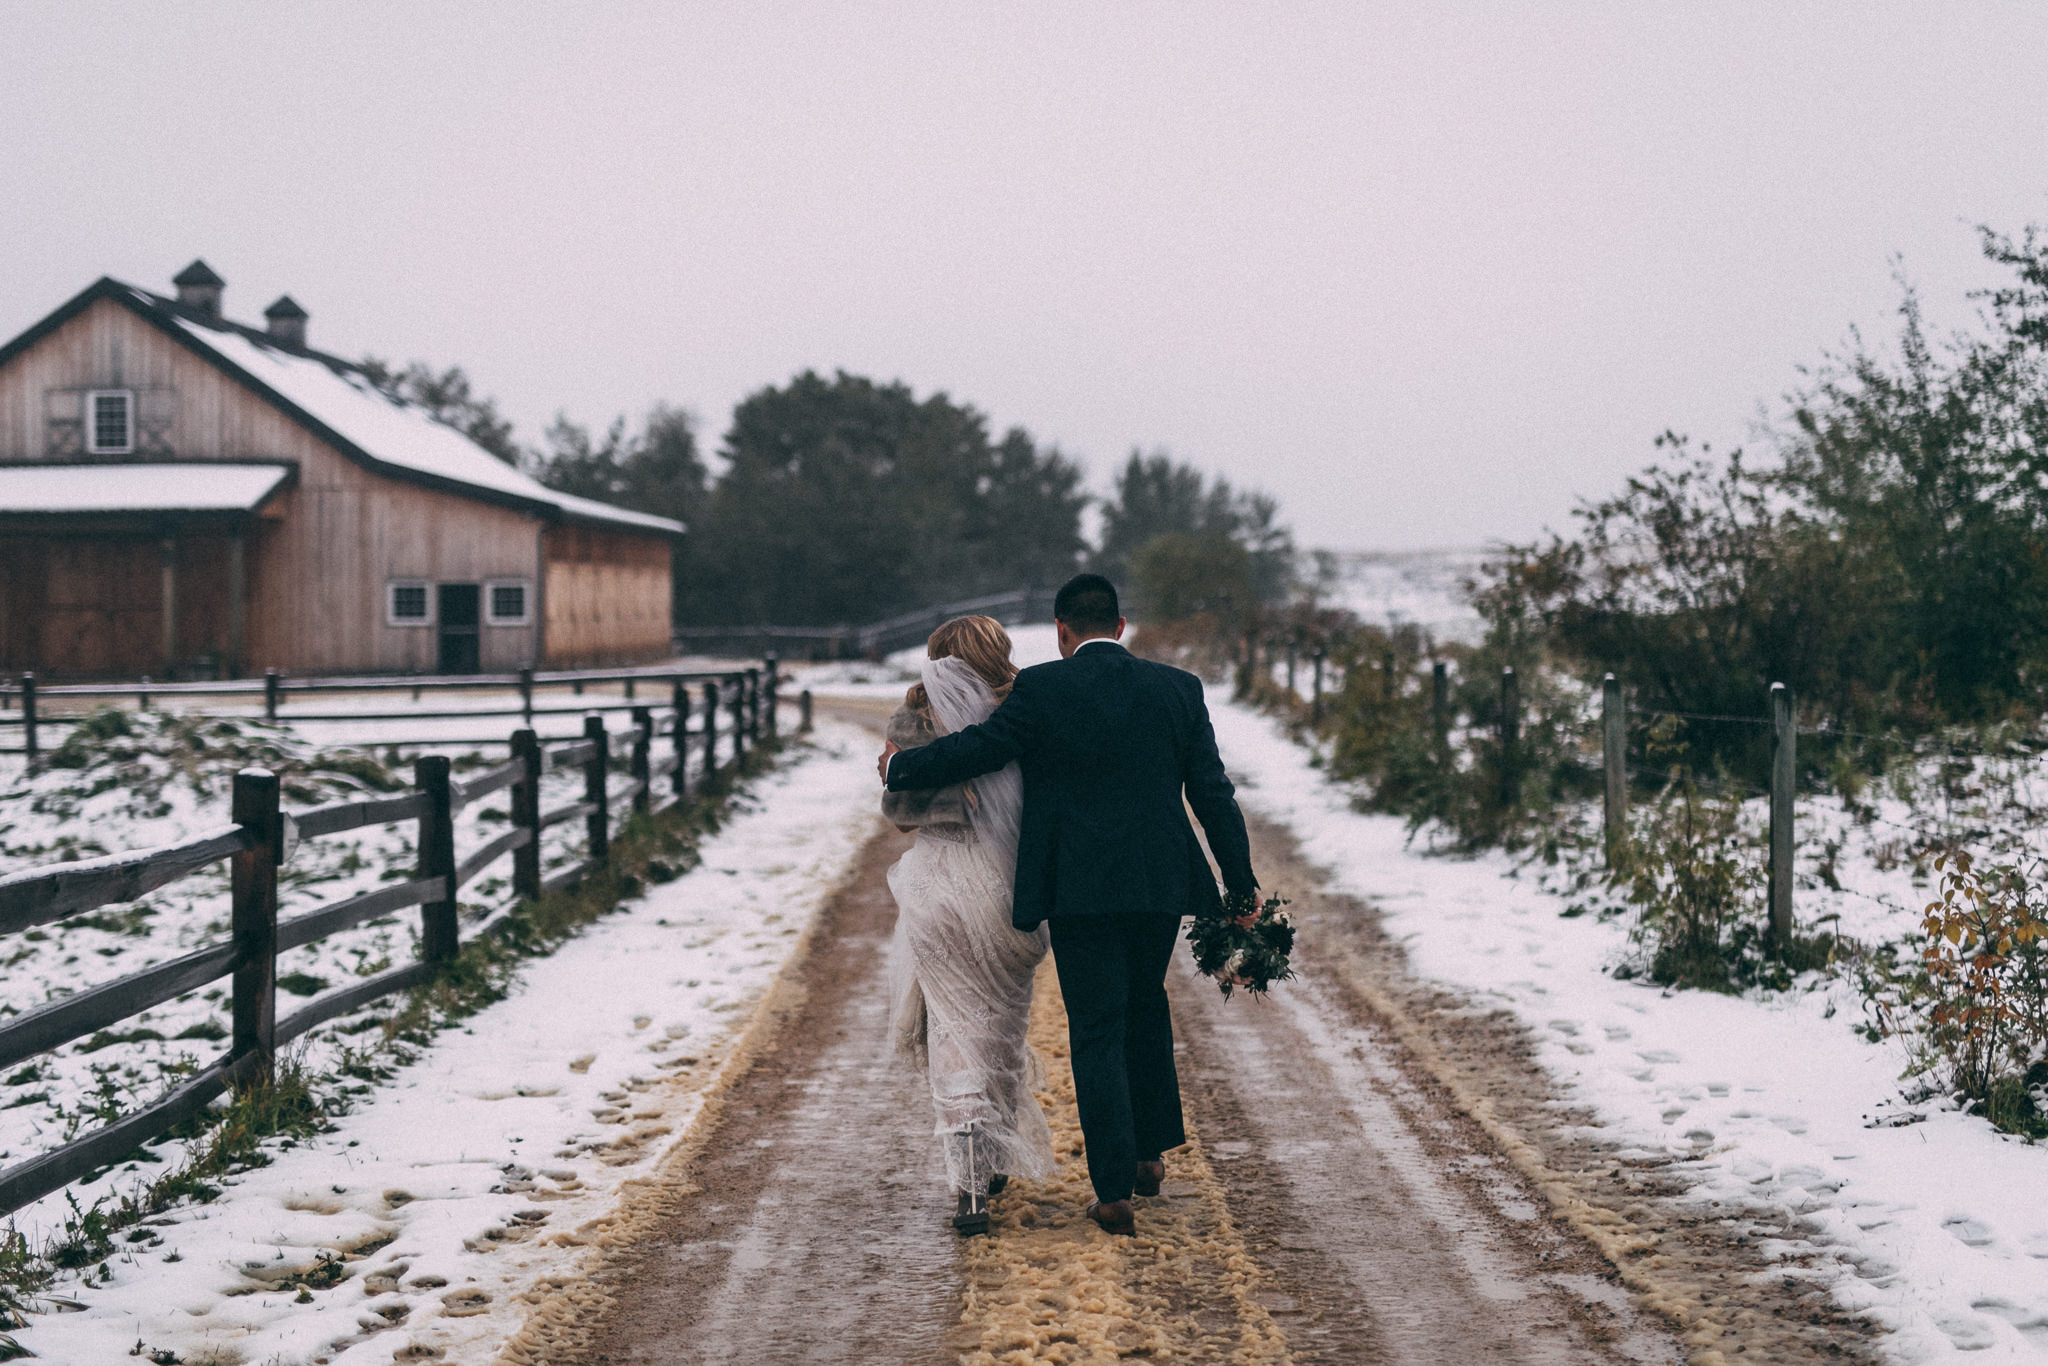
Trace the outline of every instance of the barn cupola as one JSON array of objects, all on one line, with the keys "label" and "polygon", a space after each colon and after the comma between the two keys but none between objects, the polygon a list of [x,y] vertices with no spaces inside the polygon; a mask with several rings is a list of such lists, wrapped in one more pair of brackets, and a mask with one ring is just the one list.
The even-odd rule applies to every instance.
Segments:
[{"label": "barn cupola", "polygon": [[196,259],[172,280],[177,289],[177,302],[206,316],[218,318],[221,313],[222,290],[225,282],[201,259]]},{"label": "barn cupola", "polygon": [[269,338],[281,344],[302,350],[306,345],[308,313],[288,295],[282,295],[264,311]]}]

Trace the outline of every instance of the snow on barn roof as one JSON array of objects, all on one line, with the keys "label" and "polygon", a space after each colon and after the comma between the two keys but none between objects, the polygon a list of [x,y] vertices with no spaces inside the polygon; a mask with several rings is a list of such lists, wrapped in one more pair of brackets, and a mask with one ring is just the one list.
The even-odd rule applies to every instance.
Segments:
[{"label": "snow on barn roof", "polygon": [[62,515],[149,512],[252,512],[294,474],[292,466],[279,464],[187,463],[51,464],[0,467],[0,514]]},{"label": "snow on barn roof", "polygon": [[201,318],[143,290],[135,289],[138,302],[167,320],[186,338],[297,409],[373,465],[383,465],[547,509],[574,520],[601,522],[672,534],[684,531],[682,523],[558,492],[499,460],[460,432],[379,390],[356,365],[314,352],[282,346],[235,324]]}]

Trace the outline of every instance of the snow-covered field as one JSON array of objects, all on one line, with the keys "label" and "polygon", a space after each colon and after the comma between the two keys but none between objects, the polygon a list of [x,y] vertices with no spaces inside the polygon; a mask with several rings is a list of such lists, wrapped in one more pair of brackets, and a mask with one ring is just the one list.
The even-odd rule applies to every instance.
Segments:
[{"label": "snow-covered field", "polygon": [[1478,643],[1483,625],[1467,601],[1462,583],[1477,572],[1486,555],[1476,549],[1395,552],[1334,552],[1338,575],[1329,599],[1371,625],[1417,624],[1440,642]]},{"label": "snow-covered field", "polygon": [[[702,865],[625,906],[523,971],[511,995],[442,1037],[393,1080],[360,1098],[331,1132],[276,1154],[272,1164],[231,1179],[221,1199],[164,1215],[110,1262],[106,1281],[78,1295],[83,1311],[37,1315],[15,1336],[51,1362],[125,1361],[136,1348],[188,1363],[388,1363],[396,1352],[451,1361],[487,1361],[523,1318],[535,1289],[575,1279],[627,1183],[646,1175],[695,1118],[731,1044],[874,824],[872,742],[865,732],[821,720],[811,749],[799,748],[702,847]],[[27,1211],[30,1227],[51,1213]]]},{"label": "snow-covered field", "polygon": [[[127,734],[110,733],[53,754],[49,765],[29,776],[17,758],[0,774],[0,873],[184,840],[227,823],[231,775],[244,764],[261,763],[283,772],[286,809],[397,792],[412,781],[407,763],[388,764],[366,749],[338,749],[250,719],[182,720],[149,711],[124,715]],[[141,1013],[100,1034],[11,1070],[0,1089],[0,1163],[14,1164],[153,1099],[178,1077],[220,1054],[230,1021],[225,981]],[[13,1014],[222,940],[229,926],[228,865],[224,862],[142,898],[10,937],[1,945],[0,1011]],[[303,842],[280,872],[280,915],[285,918],[413,875],[415,825],[408,822]],[[415,956],[417,911],[368,922],[279,956],[280,1014],[314,996]],[[502,792],[465,808],[457,817],[457,852],[467,852],[502,832],[509,817],[508,795]],[[462,889],[461,912],[465,934],[509,897],[509,858]],[[316,1072],[331,1072],[352,1039],[350,1018],[309,1034],[307,1061]],[[544,870],[581,858],[582,826],[572,821],[543,833]],[[581,798],[581,773],[558,770],[543,781],[543,808]],[[456,778],[499,758],[457,751]],[[34,1209],[20,1217],[22,1228],[40,1228],[47,1220]],[[87,1203],[105,1190],[105,1181],[75,1191]]]},{"label": "snow-covered field", "polygon": [[[1907,1104],[1900,1079],[1910,1060],[1897,1042],[1869,1043],[1858,1031],[1863,1003],[1850,981],[1812,976],[1786,992],[1733,996],[1665,990],[1609,971],[1632,954],[1627,921],[1560,917],[1565,905],[1503,854],[1464,859],[1431,856],[1410,845],[1400,819],[1359,813],[1272,719],[1231,704],[1213,710],[1222,750],[1247,805],[1295,830],[1309,859],[1330,869],[1343,890],[1376,902],[1417,971],[1517,1013],[1535,1036],[1542,1062],[1600,1117],[1607,1139],[1685,1160],[1671,1169],[1695,1178],[1688,1199],[1717,1216],[1762,1207],[1798,1215],[1812,1238],[1779,1247],[1785,1274],[1823,1283],[1842,1303],[1891,1331],[1882,1348],[1901,1362],[2037,1360],[2048,1353],[2048,1154],[1938,1101]],[[1862,897],[1802,889],[1801,919],[1841,907],[1856,933],[1901,932],[1905,915]],[[1914,904],[1910,870],[1880,872],[1865,848],[1854,863],[1863,887],[1902,905]],[[1897,842],[1895,830],[1817,816],[1845,838]]]}]

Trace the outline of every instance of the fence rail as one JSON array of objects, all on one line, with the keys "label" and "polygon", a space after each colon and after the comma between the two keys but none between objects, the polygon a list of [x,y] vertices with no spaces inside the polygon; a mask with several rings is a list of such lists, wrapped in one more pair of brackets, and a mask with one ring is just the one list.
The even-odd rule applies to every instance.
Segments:
[{"label": "fence rail", "polygon": [[[349,679],[289,679],[273,668],[260,680],[159,685],[150,683],[44,685],[28,672],[11,684],[0,683],[0,728],[20,728],[21,745],[0,747],[0,753],[22,753],[33,766],[44,751],[43,730],[54,725],[75,725],[93,714],[89,711],[49,712],[43,704],[52,698],[130,700],[145,708],[166,697],[219,698],[240,695],[261,696],[265,720],[313,723],[478,720],[517,716],[529,727],[539,718],[640,711],[646,705],[636,698],[640,684],[668,685],[670,705],[687,726],[691,686],[704,687],[707,712],[715,711],[723,685],[733,706],[757,717],[765,697],[771,710],[780,687],[779,660],[769,653],[761,665],[705,671],[684,671],[656,666],[638,669],[537,672],[526,668],[511,674]],[[424,689],[517,691],[517,703],[436,710],[287,710],[292,695],[411,690],[416,700]],[[622,683],[625,702],[540,706],[534,702],[537,687],[569,687],[579,698],[587,685]],[[496,740],[446,736],[412,740],[377,739],[367,743],[443,747]],[[210,715],[205,710],[189,709],[183,714]]]},{"label": "fence rail", "polygon": [[[227,860],[231,867],[230,937],[144,970],[94,985],[0,1025],[0,1067],[45,1053],[225,977],[232,978],[233,1033],[226,1053],[157,1102],[0,1173],[0,1214],[12,1212],[110,1164],[200,1113],[228,1088],[268,1081],[277,1048],[318,1025],[430,980],[459,949],[456,893],[499,860],[511,856],[513,903],[569,887],[609,862],[612,830],[625,813],[659,809],[687,797],[693,771],[700,790],[720,769],[717,719],[724,682],[732,723],[729,763],[735,763],[777,727],[776,669],[769,666],[714,675],[639,674],[670,683],[672,719],[664,730],[652,707],[637,706],[631,730],[609,734],[602,712],[586,713],[583,739],[545,752],[530,726],[511,733],[511,759],[462,783],[451,781],[447,756],[427,755],[415,762],[413,791],[387,797],[342,801],[293,813],[281,809],[279,779],[266,769],[246,769],[233,779],[232,825],[171,845],[0,876],[0,934],[22,931],[141,896]],[[293,842],[404,821],[418,822],[416,876],[279,920],[277,874]],[[421,908],[420,958],[315,997],[283,1021],[276,1017],[276,955],[414,905]],[[510,787],[512,827],[457,860],[452,816],[465,804]],[[586,856],[543,878],[540,832],[579,818],[586,822]],[[585,799],[542,813],[538,785],[547,769],[581,769]],[[703,684],[702,729],[690,729],[689,680]],[[651,752],[658,733],[668,736],[671,750],[657,761]],[[667,798],[654,801],[654,777],[671,777]],[[622,760],[627,781],[615,787],[611,775]],[[32,710],[35,690],[31,679],[23,692]]]}]

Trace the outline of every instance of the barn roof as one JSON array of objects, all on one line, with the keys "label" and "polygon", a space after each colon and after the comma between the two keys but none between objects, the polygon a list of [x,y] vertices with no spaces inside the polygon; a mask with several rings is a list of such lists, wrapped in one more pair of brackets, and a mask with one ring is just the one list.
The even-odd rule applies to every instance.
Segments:
[{"label": "barn roof", "polygon": [[0,350],[0,366],[99,298],[110,298],[150,321],[187,348],[227,372],[359,463],[386,475],[534,513],[547,519],[599,524],[654,534],[678,535],[686,529],[680,522],[558,492],[498,459],[462,433],[380,390],[356,362],[279,342],[264,332],[202,313],[135,286],[104,277]]},{"label": "barn roof", "polygon": [[255,511],[294,476],[294,467],[280,463],[166,462],[0,465],[0,513],[39,516],[136,513],[245,513]]}]

